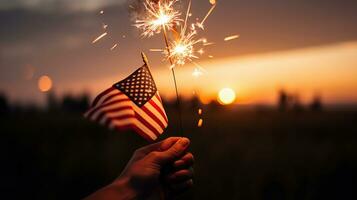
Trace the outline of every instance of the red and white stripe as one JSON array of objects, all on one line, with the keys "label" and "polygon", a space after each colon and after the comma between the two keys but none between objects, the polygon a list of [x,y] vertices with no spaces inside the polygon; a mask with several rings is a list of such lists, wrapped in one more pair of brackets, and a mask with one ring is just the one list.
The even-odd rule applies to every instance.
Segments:
[{"label": "red and white stripe", "polygon": [[158,92],[147,102],[142,107],[138,107],[135,103],[131,101],[129,97],[113,86],[99,95],[94,101],[90,109],[85,113],[85,117],[101,124],[117,130],[124,130],[131,129],[135,131],[143,137],[151,141],[156,140],[159,135],[161,135],[168,124],[168,119],[164,110],[160,96]]}]

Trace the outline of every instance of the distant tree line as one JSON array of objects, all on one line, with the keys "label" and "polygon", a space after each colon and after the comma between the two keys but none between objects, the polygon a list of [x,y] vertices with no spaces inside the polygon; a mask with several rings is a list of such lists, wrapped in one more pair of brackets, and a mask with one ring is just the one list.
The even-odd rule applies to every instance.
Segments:
[{"label": "distant tree line", "polygon": [[323,107],[321,95],[315,95],[311,102],[306,106],[304,106],[301,102],[298,94],[293,94],[289,93],[284,90],[280,90],[278,96],[278,102],[277,100],[278,107],[280,111],[286,111],[290,110],[297,111],[301,111],[307,108],[308,109],[314,111],[321,111]]},{"label": "distant tree line", "polygon": [[[88,94],[84,93],[80,95],[73,95],[67,94],[61,97],[56,96],[55,92],[51,92],[47,94],[45,111],[52,112],[67,112],[82,113],[86,111],[90,105],[90,97]],[[278,110],[283,111],[301,111],[306,109],[314,111],[321,111],[323,108],[322,100],[320,95],[315,95],[315,96],[308,105],[303,105],[301,102],[298,94],[293,94],[289,93],[284,90],[280,90],[278,94],[277,105]],[[196,109],[204,107],[214,110],[222,107],[216,100],[212,100],[208,105],[203,105],[199,98],[195,95],[190,98],[180,98],[178,102],[176,98],[169,100],[163,98],[164,104],[167,109],[178,109],[180,104],[180,109]],[[11,112],[37,112],[41,110],[39,107],[32,104],[24,106],[14,105],[10,105],[9,101],[5,94],[0,93],[0,115],[5,115]]]}]

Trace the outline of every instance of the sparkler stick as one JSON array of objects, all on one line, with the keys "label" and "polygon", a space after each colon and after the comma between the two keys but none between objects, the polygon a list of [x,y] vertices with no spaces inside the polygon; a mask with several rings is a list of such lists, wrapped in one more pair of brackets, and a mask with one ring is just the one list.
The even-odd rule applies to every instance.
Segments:
[{"label": "sparkler stick", "polygon": [[171,53],[171,52],[168,40],[167,32],[165,27],[163,24],[163,34],[165,42],[167,49],[168,55],[169,62],[170,60],[172,74],[174,82],[176,95],[177,104],[179,112],[179,125],[181,134],[183,137],[183,132],[182,119],[181,104],[178,89],[175,72],[174,67],[174,63],[172,59],[172,57],[170,57]]}]

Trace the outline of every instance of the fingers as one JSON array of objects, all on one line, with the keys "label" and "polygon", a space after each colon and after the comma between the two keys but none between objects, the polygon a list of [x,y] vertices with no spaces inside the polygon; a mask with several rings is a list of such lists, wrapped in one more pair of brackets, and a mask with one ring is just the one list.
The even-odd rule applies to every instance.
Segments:
[{"label": "fingers", "polygon": [[168,149],[180,139],[180,137],[171,137],[162,141],[152,144],[148,145],[137,150],[136,153],[138,153],[142,155],[146,155],[153,151],[164,151]]},{"label": "fingers", "polygon": [[167,150],[173,145],[180,139],[182,138],[180,137],[172,137],[165,139],[161,144],[159,151],[165,151]]},{"label": "fingers", "polygon": [[193,166],[194,162],[194,157],[192,153],[186,153],[185,155],[178,160],[177,160],[173,163],[173,167],[176,169],[179,169],[188,168],[192,166]]},{"label": "fingers", "polygon": [[161,152],[162,156],[161,159],[161,163],[165,164],[173,161],[182,156],[187,150],[190,143],[189,139],[185,138],[180,138],[177,142],[168,149],[165,151]]},{"label": "fingers", "polygon": [[183,182],[185,182],[191,179],[193,179],[194,175],[194,173],[193,168],[190,168],[186,169],[180,170],[168,175],[166,178],[166,182],[169,184],[177,184]]},{"label": "fingers", "polygon": [[160,151],[162,152],[155,151],[151,152],[148,156],[150,160],[155,163],[161,166],[162,166],[170,162],[172,162],[176,159],[182,156],[187,150],[190,143],[189,139],[185,138],[181,138],[175,142],[170,148],[165,151]]}]

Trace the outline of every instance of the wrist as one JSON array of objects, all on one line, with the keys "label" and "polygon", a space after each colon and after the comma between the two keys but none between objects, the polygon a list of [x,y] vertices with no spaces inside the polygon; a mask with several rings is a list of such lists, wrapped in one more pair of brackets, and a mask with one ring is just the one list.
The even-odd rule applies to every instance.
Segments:
[{"label": "wrist", "polygon": [[130,178],[126,177],[120,177],[120,178],[114,181],[109,187],[117,192],[118,196],[118,199],[123,200],[129,200],[138,199],[139,195],[138,191],[134,189],[134,188],[130,182]]}]

